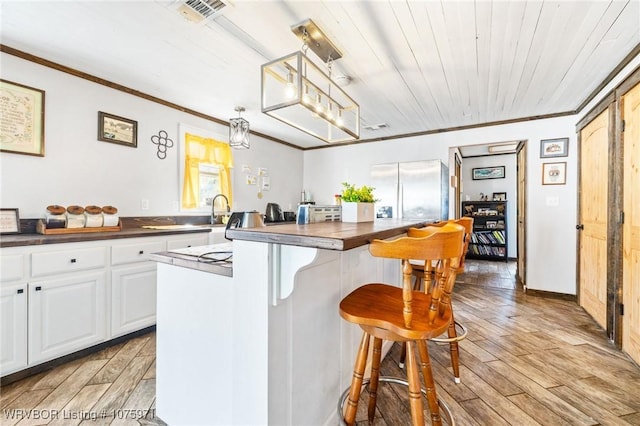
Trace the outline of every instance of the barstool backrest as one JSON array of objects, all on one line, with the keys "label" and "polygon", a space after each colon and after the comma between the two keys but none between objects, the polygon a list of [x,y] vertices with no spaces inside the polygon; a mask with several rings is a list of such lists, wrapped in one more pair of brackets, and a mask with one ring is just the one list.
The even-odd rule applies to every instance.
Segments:
[{"label": "barstool backrest", "polygon": [[463,241],[463,252],[460,261],[458,273],[464,272],[464,265],[466,256],[473,231],[473,225],[474,221],[473,217],[466,216],[458,219],[452,219],[431,224],[424,228],[412,228],[408,230],[408,236],[413,237],[419,237],[424,235],[424,230],[430,227],[441,227],[447,224],[454,223],[463,226],[465,230]]},{"label": "barstool backrest", "polygon": [[402,259],[403,287],[403,316],[406,328],[410,328],[412,319],[412,267],[409,259],[425,261],[425,271],[428,264],[436,269],[435,280],[431,294],[431,302],[428,314],[428,321],[432,324],[437,317],[443,317],[450,308],[450,301],[463,247],[461,243],[463,239],[464,227],[460,225],[450,223],[440,227],[432,227],[419,237],[402,237],[392,241],[374,240],[369,247],[370,253],[377,257]]}]

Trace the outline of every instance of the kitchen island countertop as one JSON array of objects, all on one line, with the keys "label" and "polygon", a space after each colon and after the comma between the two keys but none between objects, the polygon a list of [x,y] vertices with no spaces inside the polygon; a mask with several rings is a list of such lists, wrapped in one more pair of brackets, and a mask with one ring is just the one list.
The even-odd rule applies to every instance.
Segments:
[{"label": "kitchen island countertop", "polygon": [[233,239],[289,245],[342,251],[348,250],[368,244],[374,239],[386,239],[402,234],[412,227],[420,228],[434,221],[419,220],[381,219],[370,222],[351,223],[345,222],[325,222],[300,225],[296,224],[286,224],[255,228],[236,228],[227,230],[227,236]]}]

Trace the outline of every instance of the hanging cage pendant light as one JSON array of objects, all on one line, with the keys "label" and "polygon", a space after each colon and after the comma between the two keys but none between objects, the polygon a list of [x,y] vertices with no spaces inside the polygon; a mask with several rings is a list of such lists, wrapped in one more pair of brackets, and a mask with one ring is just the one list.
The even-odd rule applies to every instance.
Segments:
[{"label": "hanging cage pendant light", "polygon": [[[292,31],[302,38],[304,43],[302,50],[261,65],[261,88],[262,112],[324,141],[330,143],[351,141],[359,139],[360,131],[360,106],[330,77],[333,61],[343,56],[310,19],[291,27]],[[327,64],[328,74],[312,62],[305,53],[309,47]]]},{"label": "hanging cage pendant light", "polygon": [[238,113],[238,117],[229,119],[229,144],[232,148],[241,149],[249,149],[250,145],[249,141],[250,129],[249,122],[241,117],[241,113],[245,111],[244,107],[238,106],[234,108]]}]

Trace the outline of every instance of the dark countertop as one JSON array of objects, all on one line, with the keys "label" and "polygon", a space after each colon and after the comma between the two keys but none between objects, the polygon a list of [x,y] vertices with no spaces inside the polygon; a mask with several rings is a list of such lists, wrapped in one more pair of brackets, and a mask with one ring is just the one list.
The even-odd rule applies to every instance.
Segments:
[{"label": "dark countertop", "polygon": [[295,224],[286,224],[257,228],[236,228],[227,230],[227,236],[234,239],[290,245],[344,251],[368,244],[375,239],[387,239],[404,233],[411,227],[420,228],[433,221],[386,219],[378,219],[372,222],[353,223],[341,222],[324,222],[301,225]]},{"label": "dark countertop", "polygon": [[53,244],[117,239],[169,235],[174,235],[211,232],[212,228],[225,225],[175,225],[175,228],[165,229],[148,229],[140,227],[123,228],[119,231],[84,233],[75,233],[52,235],[47,235],[34,233],[10,235],[3,235],[0,239],[0,248],[25,246],[34,245]]}]

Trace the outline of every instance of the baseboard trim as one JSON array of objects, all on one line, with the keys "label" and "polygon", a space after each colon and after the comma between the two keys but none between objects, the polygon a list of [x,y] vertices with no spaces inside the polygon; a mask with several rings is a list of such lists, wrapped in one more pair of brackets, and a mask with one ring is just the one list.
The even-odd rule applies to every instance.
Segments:
[{"label": "baseboard trim", "polygon": [[577,296],[575,295],[560,293],[553,292],[526,288],[525,292],[528,295],[545,298],[557,299],[569,301],[577,302]]},{"label": "baseboard trim", "polygon": [[14,382],[25,378],[54,368],[65,363],[84,357],[102,350],[156,330],[156,324],[145,328],[98,344],[52,360],[12,373],[0,378],[0,386],[4,386]]}]

